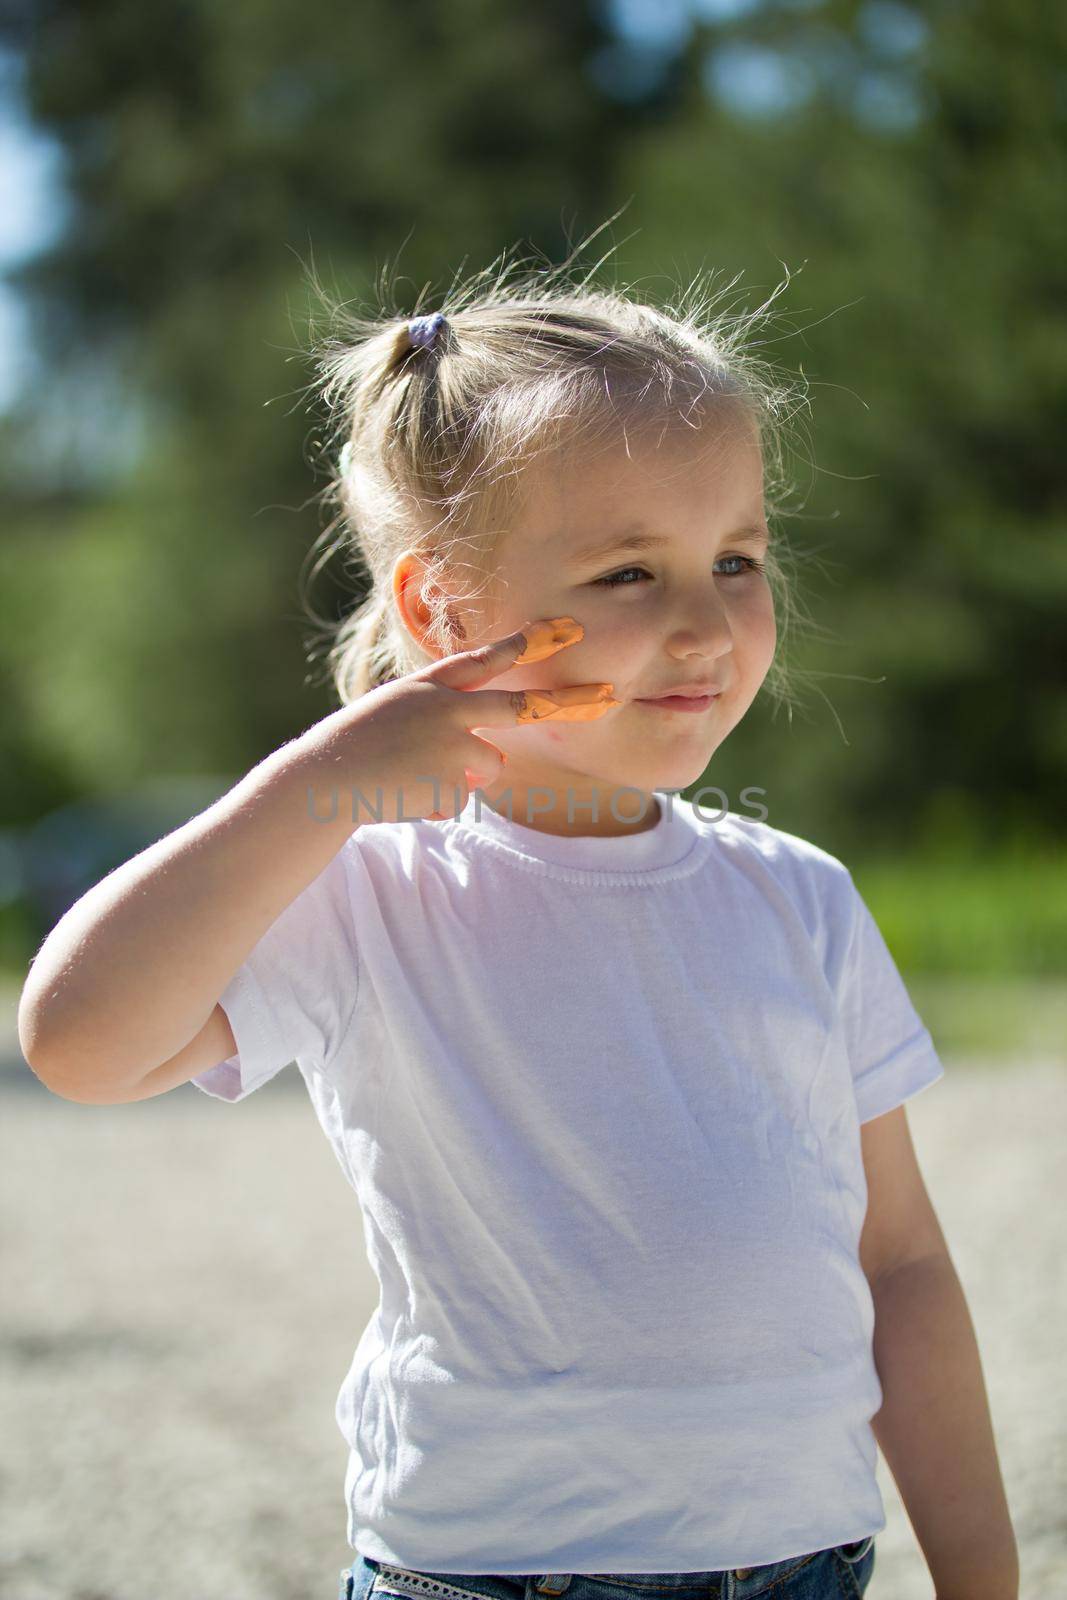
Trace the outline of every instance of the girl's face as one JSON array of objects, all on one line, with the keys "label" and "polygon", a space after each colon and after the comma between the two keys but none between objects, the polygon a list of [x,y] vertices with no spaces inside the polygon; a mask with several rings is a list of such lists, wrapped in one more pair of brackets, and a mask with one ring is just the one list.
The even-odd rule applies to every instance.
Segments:
[{"label": "girl's face", "polygon": [[[528,468],[530,492],[518,519],[497,541],[492,594],[459,611],[470,649],[538,619],[571,616],[584,626],[584,638],[542,663],[508,670],[485,688],[545,688],[608,681],[621,705],[590,722],[487,729],[484,735],[509,755],[500,782],[482,791],[492,803],[511,792],[514,819],[550,833],[622,835],[653,826],[658,816],[652,789],[680,790],[694,783],[751,704],[771,665],[777,640],[773,604],[767,579],[757,567],[767,552],[762,463],[753,424],[712,422],[701,431],[612,448],[592,458],[552,458]],[[681,685],[708,684],[721,691],[703,711],[668,710],[647,701]],[[627,787],[644,795],[619,795],[614,807],[625,822],[612,815],[612,793]],[[591,821],[593,792],[598,794],[599,818]]]}]

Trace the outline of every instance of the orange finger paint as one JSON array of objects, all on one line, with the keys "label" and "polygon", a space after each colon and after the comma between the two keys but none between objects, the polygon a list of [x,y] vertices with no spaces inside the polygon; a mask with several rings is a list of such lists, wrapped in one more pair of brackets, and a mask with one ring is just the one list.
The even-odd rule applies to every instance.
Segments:
[{"label": "orange finger paint", "polygon": [[517,722],[526,723],[554,718],[558,720],[579,721],[593,720],[609,709],[623,703],[611,697],[612,684],[598,685],[596,695],[590,699],[587,686],[582,685],[556,691],[521,691],[516,696]]},{"label": "orange finger paint", "polygon": [[515,659],[515,664],[528,664],[545,659],[559,649],[574,643],[584,637],[584,627],[570,616],[535,622],[522,630],[525,643],[521,653]]}]

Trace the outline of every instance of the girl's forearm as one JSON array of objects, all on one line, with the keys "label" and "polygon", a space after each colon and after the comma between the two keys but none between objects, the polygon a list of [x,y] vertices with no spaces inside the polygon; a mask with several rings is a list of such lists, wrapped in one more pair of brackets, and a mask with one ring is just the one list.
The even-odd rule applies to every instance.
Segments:
[{"label": "girl's forearm", "polygon": [[18,1028],[23,1051],[37,1075],[52,1089],[104,1089],[136,1083],[183,1048],[203,1026],[230,979],[271,924],[331,860],[355,826],[340,805],[333,820],[325,801],[307,802],[322,773],[314,743],[307,736],[271,754],[208,809],[111,872],[70,908],[47,936],[32,965],[19,1003]]},{"label": "girl's forearm", "polygon": [[1017,1600],[1019,1579],[1018,1553],[1000,1469],[976,1336],[962,1287],[949,1255],[940,1254],[905,1264],[871,1285],[875,1309],[874,1354],[884,1398],[871,1426],[896,1483],[934,1582],[937,1600]]}]

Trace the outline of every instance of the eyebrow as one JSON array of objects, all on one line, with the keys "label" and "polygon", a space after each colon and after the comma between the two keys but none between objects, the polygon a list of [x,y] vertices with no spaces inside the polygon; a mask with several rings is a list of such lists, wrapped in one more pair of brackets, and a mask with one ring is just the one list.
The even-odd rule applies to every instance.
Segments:
[{"label": "eyebrow", "polygon": [[[635,523],[591,544],[583,546],[567,555],[572,564],[594,563],[616,553],[641,553],[659,549],[671,542],[667,537],[648,532],[641,523]],[[770,530],[764,525],[750,525],[734,530],[728,537],[729,541],[757,544],[769,541]]]}]

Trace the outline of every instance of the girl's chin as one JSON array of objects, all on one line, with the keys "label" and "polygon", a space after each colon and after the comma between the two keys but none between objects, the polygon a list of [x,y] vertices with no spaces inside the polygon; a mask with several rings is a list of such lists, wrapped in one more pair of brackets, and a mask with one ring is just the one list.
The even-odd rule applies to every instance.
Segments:
[{"label": "girl's chin", "polygon": [[[650,749],[647,735],[635,749],[628,748],[630,742],[602,754],[575,746],[568,752],[566,734],[547,727],[536,730],[553,748],[544,751],[544,761],[537,759],[527,740],[524,751],[516,739],[506,751],[510,759],[493,788],[503,792],[510,788],[538,786],[565,790],[568,784],[576,788],[594,784],[604,789],[631,789],[648,793],[667,790],[680,791],[701,779],[720,740],[679,741],[683,748]],[[674,722],[699,720],[678,716]],[[500,748],[505,749],[506,739],[499,739]],[[495,739],[499,730],[492,730],[489,736]]]}]

